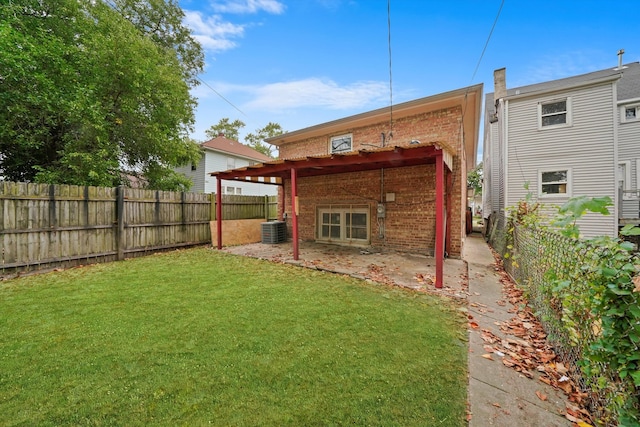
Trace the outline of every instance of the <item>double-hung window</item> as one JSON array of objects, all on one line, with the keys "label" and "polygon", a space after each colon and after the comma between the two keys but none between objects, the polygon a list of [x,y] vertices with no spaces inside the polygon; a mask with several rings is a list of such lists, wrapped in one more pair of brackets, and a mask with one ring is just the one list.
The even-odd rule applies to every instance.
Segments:
[{"label": "double-hung window", "polygon": [[560,197],[565,196],[571,196],[571,169],[560,169],[562,170],[539,171],[539,185],[538,192],[540,196]]},{"label": "double-hung window", "polygon": [[228,170],[233,169],[236,167],[236,163],[235,158],[231,157],[227,157],[227,168]]},{"label": "double-hung window", "polygon": [[626,106],[621,108],[621,122],[632,122],[640,120],[640,106]]},{"label": "double-hung window", "polygon": [[628,161],[621,161],[618,163],[617,178],[617,184],[618,190],[622,192],[622,200],[629,200],[633,198],[633,195],[631,191],[631,161],[627,160]]},{"label": "double-hung window", "polygon": [[538,103],[538,110],[539,128],[542,129],[569,126],[571,125],[571,97],[560,99],[550,101]]}]

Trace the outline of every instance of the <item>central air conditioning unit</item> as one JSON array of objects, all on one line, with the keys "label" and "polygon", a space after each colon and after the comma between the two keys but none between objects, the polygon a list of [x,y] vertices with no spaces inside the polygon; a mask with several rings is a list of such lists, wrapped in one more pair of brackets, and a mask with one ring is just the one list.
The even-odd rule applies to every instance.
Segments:
[{"label": "central air conditioning unit", "polygon": [[265,222],[261,224],[262,228],[261,241],[263,243],[272,244],[276,244],[286,242],[287,236],[286,222],[282,221],[273,221],[269,222]]}]

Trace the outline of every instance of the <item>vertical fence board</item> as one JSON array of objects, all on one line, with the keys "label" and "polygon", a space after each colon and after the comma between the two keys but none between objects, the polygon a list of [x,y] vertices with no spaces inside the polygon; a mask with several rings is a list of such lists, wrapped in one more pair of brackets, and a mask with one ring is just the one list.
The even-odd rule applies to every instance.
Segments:
[{"label": "vertical fence board", "polygon": [[[215,195],[199,193],[182,193],[118,187],[114,188],[0,182],[0,275],[13,275],[24,271],[43,270],[93,262],[102,262],[142,255],[154,251],[211,242],[209,221],[215,219]],[[223,219],[276,219],[278,197],[223,195]]]}]

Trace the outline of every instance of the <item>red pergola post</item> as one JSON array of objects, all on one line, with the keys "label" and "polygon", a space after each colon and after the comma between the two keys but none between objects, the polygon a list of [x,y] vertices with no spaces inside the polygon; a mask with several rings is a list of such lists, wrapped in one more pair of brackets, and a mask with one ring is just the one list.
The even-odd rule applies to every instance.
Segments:
[{"label": "red pergola post", "polygon": [[221,180],[218,176],[216,179],[216,214],[217,236],[217,249],[222,249],[222,196],[221,191],[222,187]]},{"label": "red pergola post", "polygon": [[291,198],[292,213],[293,255],[294,260],[299,260],[298,234],[298,214],[297,191],[297,174],[295,168],[291,168]]},{"label": "red pergola post", "polygon": [[444,161],[442,153],[441,151],[435,158],[436,174],[436,201],[435,205],[436,209],[436,224],[435,247],[434,253],[436,264],[436,279],[435,288],[443,288],[443,273],[444,251],[444,195]]}]

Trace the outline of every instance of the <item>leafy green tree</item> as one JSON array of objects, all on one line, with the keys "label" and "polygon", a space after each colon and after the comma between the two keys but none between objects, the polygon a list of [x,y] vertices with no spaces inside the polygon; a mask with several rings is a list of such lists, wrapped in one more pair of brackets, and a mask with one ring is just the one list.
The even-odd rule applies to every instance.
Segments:
[{"label": "leafy green tree", "polygon": [[193,110],[196,102],[189,92],[202,65],[202,50],[181,25],[182,13],[174,1],[147,0],[89,1],[67,0],[16,0],[0,6],[0,101],[4,107],[0,112],[0,174],[11,180],[89,185],[114,186],[123,182],[124,170],[145,176],[148,187],[160,189],[182,189],[189,181],[174,174],[173,167],[198,161],[200,154],[197,144],[186,138],[194,123]]},{"label": "leafy green tree", "polygon": [[474,195],[478,195],[482,194],[483,165],[481,161],[475,168],[468,173],[467,180],[467,188],[474,188]]},{"label": "leafy green tree", "polygon": [[204,132],[206,136],[211,139],[215,138],[222,134],[227,138],[235,141],[239,141],[239,134],[240,130],[246,126],[245,123],[237,119],[231,122],[229,118],[222,118],[216,125],[212,125],[212,126]]},{"label": "leafy green tree", "polygon": [[117,11],[145,35],[151,38],[156,45],[175,51],[182,69],[184,78],[191,87],[198,85],[197,75],[201,72],[204,66],[204,56],[201,45],[195,41],[189,29],[181,24],[185,15],[177,0],[148,0],[144,1],[132,0],[105,0]]},{"label": "leafy green tree", "polygon": [[[265,142],[265,139],[285,133],[280,124],[269,122],[265,127],[256,130],[255,133],[250,133],[245,136],[244,144],[270,157],[274,158],[274,151],[273,147]],[[237,119],[231,122],[229,118],[223,118],[215,125],[213,125],[204,132],[208,138],[212,139],[222,134],[227,138],[232,140],[239,141],[239,134],[241,129],[245,127],[245,123]]]},{"label": "leafy green tree", "polygon": [[246,144],[256,150],[270,157],[275,157],[274,154],[273,146],[265,142],[265,139],[283,134],[285,132],[279,124],[270,122],[264,127],[257,130],[255,134],[251,133],[247,134],[245,138]]}]

